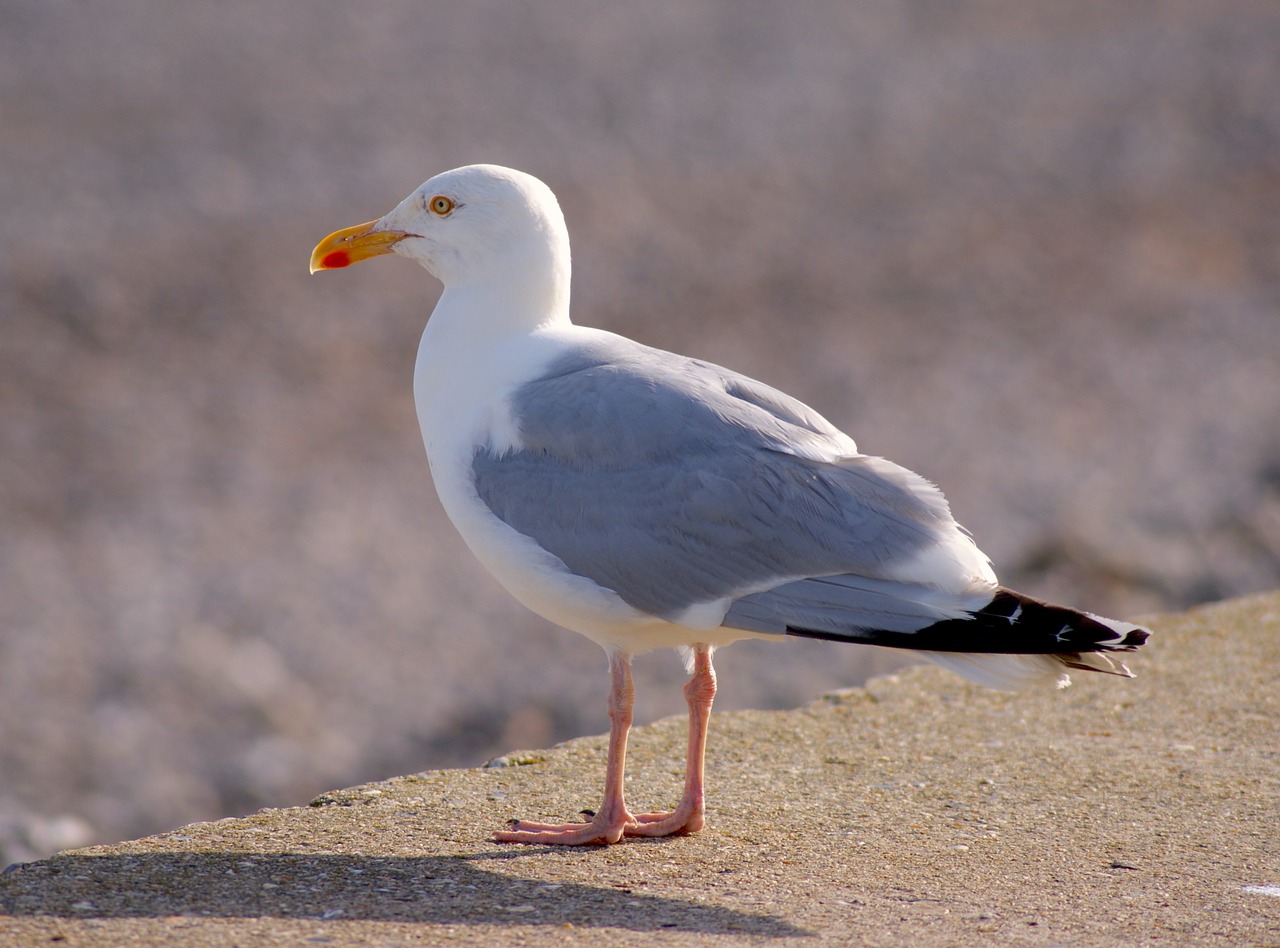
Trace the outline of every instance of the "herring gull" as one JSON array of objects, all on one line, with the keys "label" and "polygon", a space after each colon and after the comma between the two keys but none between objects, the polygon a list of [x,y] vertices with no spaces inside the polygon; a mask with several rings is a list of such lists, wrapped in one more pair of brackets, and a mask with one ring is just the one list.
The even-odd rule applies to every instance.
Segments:
[{"label": "herring gull", "polygon": [[[985,686],[1014,690],[1041,680],[1065,682],[1067,668],[1130,675],[1105,653],[1132,651],[1148,638],[1143,627],[1048,604],[999,586],[989,561],[954,518],[940,490],[912,471],[858,451],[855,442],[806,405],[780,391],[719,366],[641,345],[616,334],[570,323],[570,239],[556,197],[544,183],[526,173],[491,165],[472,165],[432,177],[379,220],[337,231],[315,247],[310,270],[335,269],[387,252],[413,259],[443,283],[443,291],[423,333],[415,367],[415,400],[432,476],[443,507],[473,553],[515,598],[539,614],[602,645],[608,655],[610,736],[603,803],[585,823],[551,824],[514,820],[497,841],[577,845],[697,832],[704,826],[703,759],[715,683],[712,650],[740,639],[797,636],[911,649]],[[632,814],[623,797],[625,753],[633,706],[632,655],[663,646],[684,649],[692,676],[684,690],[690,711],[684,796],[672,812]]]}]

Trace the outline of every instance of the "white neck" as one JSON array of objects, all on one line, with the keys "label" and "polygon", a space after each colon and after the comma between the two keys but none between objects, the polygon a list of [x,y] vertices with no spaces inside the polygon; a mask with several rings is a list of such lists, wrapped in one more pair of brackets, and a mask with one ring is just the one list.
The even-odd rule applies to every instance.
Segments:
[{"label": "white neck", "polygon": [[440,329],[455,337],[449,344],[463,344],[469,335],[475,343],[485,344],[505,335],[529,333],[543,326],[569,323],[569,279],[548,278],[545,270],[539,268],[539,272],[527,275],[512,270],[502,281],[485,280],[457,281],[447,284],[429,321],[429,326],[445,323]]},{"label": "white neck", "polygon": [[539,338],[548,330],[572,329],[569,316],[571,266],[567,232],[557,214],[552,221],[541,215],[531,222],[521,220],[515,233],[497,231],[485,242],[438,254],[423,262],[446,285],[422,336],[415,371],[415,396],[429,456],[435,462],[443,445],[469,442],[475,433],[503,427],[492,413],[501,411],[513,379],[527,378],[551,353]]},{"label": "white neck", "polygon": [[505,401],[513,377],[522,377],[552,356],[543,339],[543,330],[569,326],[566,292],[562,302],[553,296],[546,307],[531,307],[527,295],[517,299],[488,283],[449,286],[442,295],[425,328],[418,351],[414,379],[415,399],[429,458],[435,471],[438,450],[456,439],[470,441],[474,432],[494,424],[493,407]]}]

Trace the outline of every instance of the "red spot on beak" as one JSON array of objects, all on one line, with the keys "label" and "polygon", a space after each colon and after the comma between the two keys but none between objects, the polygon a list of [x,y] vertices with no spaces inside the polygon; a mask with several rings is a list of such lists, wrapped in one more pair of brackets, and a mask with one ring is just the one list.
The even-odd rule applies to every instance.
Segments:
[{"label": "red spot on beak", "polygon": [[350,265],[351,261],[348,253],[342,250],[338,250],[329,253],[321,259],[321,266],[326,269],[342,268]]}]

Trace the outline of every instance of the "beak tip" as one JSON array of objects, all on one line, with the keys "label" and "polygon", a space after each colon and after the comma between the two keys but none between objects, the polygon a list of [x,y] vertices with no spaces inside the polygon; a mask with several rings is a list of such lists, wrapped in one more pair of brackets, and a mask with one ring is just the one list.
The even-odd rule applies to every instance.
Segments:
[{"label": "beak tip", "polygon": [[353,262],[349,253],[344,250],[332,250],[318,258],[313,256],[310,265],[310,272],[314,273],[323,270],[345,268]]}]

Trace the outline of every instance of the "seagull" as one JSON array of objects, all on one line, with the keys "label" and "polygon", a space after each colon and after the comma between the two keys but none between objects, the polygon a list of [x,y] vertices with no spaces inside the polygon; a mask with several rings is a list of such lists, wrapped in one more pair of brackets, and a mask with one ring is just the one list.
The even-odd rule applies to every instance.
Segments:
[{"label": "seagull", "polygon": [[[388,252],[416,261],[444,285],[417,351],[413,392],[430,468],[442,506],[474,555],[516,599],[538,614],[600,644],[608,655],[610,734],[603,803],[583,821],[564,824],[512,820],[496,841],[556,845],[594,845],[699,832],[704,826],[704,757],[715,683],[714,649],[741,639],[793,636],[910,649],[980,684],[1012,691],[1046,679],[1066,685],[1068,668],[1133,676],[1106,653],[1134,651],[1150,634],[1143,627],[1045,603],[1000,586],[988,559],[954,518],[939,488],[904,467],[859,452],[854,441],[805,404],[765,384],[711,363],[671,353],[570,321],[570,244],[563,214],[549,186],[527,173],[482,163],[447,171],[426,181],[383,218],[331,233],[312,252],[311,271],[338,269]],[[625,752],[633,711],[632,656],[665,646],[682,650],[688,670],[689,733],[683,798],[671,812],[631,813],[624,798]]]}]

